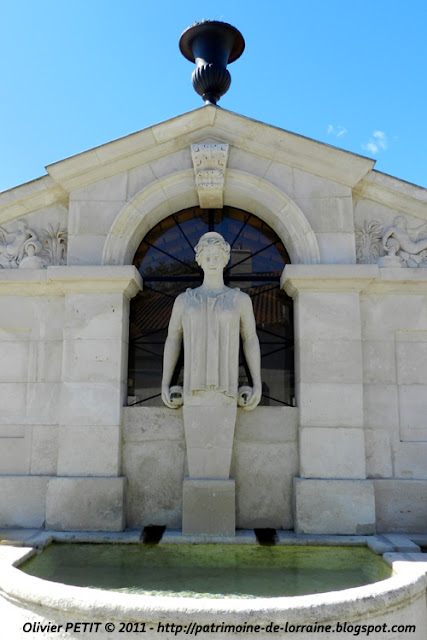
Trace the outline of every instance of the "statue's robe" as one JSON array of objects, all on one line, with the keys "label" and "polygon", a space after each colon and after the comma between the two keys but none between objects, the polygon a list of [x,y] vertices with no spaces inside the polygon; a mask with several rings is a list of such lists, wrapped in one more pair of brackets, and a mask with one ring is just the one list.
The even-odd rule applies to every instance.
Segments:
[{"label": "statue's robe", "polygon": [[189,289],[181,295],[185,298],[182,311],[182,319],[184,346],[184,398],[189,396],[195,391],[209,390],[223,393],[232,398],[237,398],[238,393],[239,341],[241,308],[242,298],[248,296],[236,288],[229,289],[216,297],[211,297],[201,293],[197,290]]}]

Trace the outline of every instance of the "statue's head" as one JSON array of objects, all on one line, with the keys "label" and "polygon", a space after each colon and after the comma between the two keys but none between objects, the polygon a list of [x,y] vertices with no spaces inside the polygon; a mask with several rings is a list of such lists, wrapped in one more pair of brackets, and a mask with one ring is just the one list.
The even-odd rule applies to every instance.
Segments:
[{"label": "statue's head", "polygon": [[229,244],[219,233],[215,232],[208,232],[203,235],[199,240],[195,248],[195,256],[197,264],[201,267],[201,257],[205,249],[209,247],[214,247],[222,252],[224,256],[224,267],[228,264],[230,257],[231,248]]},{"label": "statue's head", "polygon": [[41,251],[42,247],[41,243],[39,241],[35,240],[30,240],[32,241],[27,241],[24,246],[25,253],[30,257],[34,256],[35,255]]}]

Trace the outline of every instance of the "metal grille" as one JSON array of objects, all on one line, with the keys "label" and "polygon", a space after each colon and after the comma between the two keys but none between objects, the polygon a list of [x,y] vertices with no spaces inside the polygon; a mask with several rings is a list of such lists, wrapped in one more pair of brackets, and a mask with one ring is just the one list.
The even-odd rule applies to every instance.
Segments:
[{"label": "metal grille", "polygon": [[[170,216],[154,227],[142,241],[135,255],[134,263],[144,279],[144,289],[131,302],[129,348],[128,394],[130,405],[137,404],[162,405],[160,392],[162,372],[163,351],[170,316],[175,298],[186,289],[199,286],[203,280],[203,273],[194,259],[194,247],[205,232],[214,231],[221,233],[231,246],[231,261],[223,273],[226,286],[237,287],[251,295],[261,349],[261,362],[263,386],[261,405],[294,405],[294,350],[292,300],[278,286],[284,266],[290,261],[284,245],[272,229],[254,215],[232,207],[225,207],[219,210],[202,210],[198,207],[193,207]],[[239,370],[239,385],[252,384],[241,348]],[[182,352],[171,384],[182,384],[183,353]]]}]

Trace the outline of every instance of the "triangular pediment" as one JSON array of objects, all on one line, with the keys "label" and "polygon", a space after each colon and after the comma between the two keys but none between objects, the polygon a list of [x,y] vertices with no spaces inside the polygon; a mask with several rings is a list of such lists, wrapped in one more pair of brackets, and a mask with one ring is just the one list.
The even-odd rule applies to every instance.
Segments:
[{"label": "triangular pediment", "polygon": [[350,187],[358,183],[372,168],[376,161],[331,146],[210,105],[181,115],[169,120],[50,165],[46,169],[55,182],[68,191],[81,188],[91,183],[155,160],[186,148],[192,144],[208,141],[225,142],[248,153],[285,164]]},{"label": "triangular pediment", "polygon": [[48,174],[0,194],[0,224],[42,208],[67,200],[70,193],[100,181],[188,150],[190,167],[190,145],[204,143],[227,143],[232,149],[243,153],[252,162],[281,164],[347,187],[358,193],[366,194],[368,198],[388,204],[391,198],[394,203],[399,202],[399,209],[405,212],[409,210],[425,218],[425,190],[372,170],[375,164],[373,160],[211,105],[206,105],[197,109],[46,166]]}]

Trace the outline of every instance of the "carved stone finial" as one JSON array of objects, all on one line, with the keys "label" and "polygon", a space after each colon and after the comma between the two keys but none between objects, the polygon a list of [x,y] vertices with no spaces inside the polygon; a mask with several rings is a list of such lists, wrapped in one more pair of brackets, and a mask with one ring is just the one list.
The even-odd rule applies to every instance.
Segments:
[{"label": "carved stone finial", "polygon": [[182,54],[190,61],[197,63],[192,75],[192,83],[196,92],[201,95],[206,104],[216,105],[222,95],[226,93],[231,83],[231,77],[226,67],[241,56],[245,47],[245,43],[242,34],[232,25],[218,21],[205,20],[191,26],[184,31],[180,38],[179,45]]},{"label": "carved stone finial", "polygon": [[198,194],[200,207],[203,209],[210,208],[223,208],[223,194],[225,173],[228,157],[229,145],[224,143],[218,144],[210,143],[208,144],[199,144],[191,145],[191,150],[195,176],[196,187]]}]

